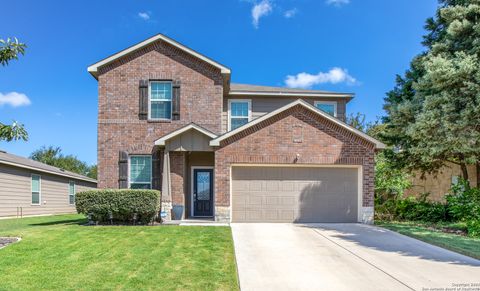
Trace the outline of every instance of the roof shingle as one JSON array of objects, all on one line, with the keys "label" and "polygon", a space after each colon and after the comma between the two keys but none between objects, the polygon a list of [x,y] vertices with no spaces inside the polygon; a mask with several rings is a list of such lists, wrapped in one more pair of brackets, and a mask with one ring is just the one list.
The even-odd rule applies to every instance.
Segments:
[{"label": "roof shingle", "polygon": [[279,87],[265,86],[245,84],[231,83],[230,86],[230,92],[243,92],[247,93],[250,92],[269,93],[273,93],[281,95],[296,94],[322,94],[335,96],[340,95],[343,97],[353,97],[354,93],[347,93],[327,91],[317,90],[303,89],[293,88]]},{"label": "roof shingle", "polygon": [[36,161],[23,157],[4,152],[0,150],[0,164],[8,164],[19,167],[26,168],[31,168],[38,171],[42,172],[46,172],[55,175],[59,175],[86,181],[96,183],[97,181],[88,177],[75,173],[68,171],[52,166]]}]

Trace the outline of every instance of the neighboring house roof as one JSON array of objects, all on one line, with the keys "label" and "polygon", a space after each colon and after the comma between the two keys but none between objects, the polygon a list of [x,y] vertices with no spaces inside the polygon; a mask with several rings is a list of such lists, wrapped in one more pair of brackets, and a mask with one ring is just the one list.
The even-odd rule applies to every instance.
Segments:
[{"label": "neighboring house roof", "polygon": [[373,143],[377,149],[382,149],[386,147],[383,143],[359,130],[353,127],[326,113],[305,101],[299,99],[280,108],[251,121],[246,124],[224,134],[210,141],[210,146],[220,146],[220,142],[259,123],[286,110],[295,106],[300,105],[320,115],[334,123],[369,141]]},{"label": "neighboring house roof", "polygon": [[164,146],[166,141],[175,137],[189,130],[193,129],[198,131],[208,136],[213,139],[217,137],[217,135],[206,129],[194,123],[191,123],[174,131],[166,135],[155,141],[155,145],[157,145]]},{"label": "neighboring house roof", "polygon": [[229,95],[254,95],[273,96],[277,96],[277,97],[282,95],[287,96],[301,96],[324,97],[332,97],[353,98],[354,93],[344,93],[327,91],[302,89],[292,88],[278,87],[264,86],[244,84],[231,83],[230,88]]},{"label": "neighboring house roof", "polygon": [[229,74],[231,73],[230,69],[215,61],[205,56],[170,38],[162,34],[158,34],[137,44],[112,55],[96,63],[89,66],[87,70],[96,78],[98,77],[98,68],[109,63],[118,59],[128,54],[144,47],[159,40],[161,40],[193,56],[210,64],[215,67],[219,68],[223,74]]},{"label": "neighboring house roof", "polygon": [[11,154],[5,152],[0,150],[0,164],[3,164],[22,168],[29,169],[54,175],[62,176],[94,183],[97,183],[97,181],[88,177],[75,173],[68,171],[33,160],[19,156]]}]

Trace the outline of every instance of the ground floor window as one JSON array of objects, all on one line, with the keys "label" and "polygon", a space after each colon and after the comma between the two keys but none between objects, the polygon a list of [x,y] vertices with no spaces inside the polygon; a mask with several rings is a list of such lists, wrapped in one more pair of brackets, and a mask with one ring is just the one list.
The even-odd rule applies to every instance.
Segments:
[{"label": "ground floor window", "polygon": [[75,204],[75,182],[71,181],[69,183],[69,204],[71,205]]},{"label": "ground floor window", "polygon": [[31,177],[31,203],[37,205],[41,204],[40,203],[40,199],[41,183],[41,179],[40,175],[32,174]]},{"label": "ground floor window", "polygon": [[132,155],[129,159],[129,184],[131,189],[151,189],[152,175],[152,160],[151,156],[145,155]]}]

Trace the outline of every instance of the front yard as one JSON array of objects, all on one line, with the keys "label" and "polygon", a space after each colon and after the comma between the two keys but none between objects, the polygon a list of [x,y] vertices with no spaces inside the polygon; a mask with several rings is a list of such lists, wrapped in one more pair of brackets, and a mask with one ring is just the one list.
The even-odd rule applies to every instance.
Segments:
[{"label": "front yard", "polygon": [[457,227],[453,225],[430,225],[425,223],[415,222],[401,222],[379,221],[375,223],[377,225],[397,232],[423,241],[459,253],[478,259],[480,259],[480,238],[473,238],[463,235],[442,231],[446,228],[452,230]]},{"label": "front yard", "polygon": [[20,236],[22,240],[0,250],[0,290],[63,290],[67,289],[84,290],[104,289],[125,290],[135,289],[146,290],[170,290],[174,289],[203,290],[239,290],[231,231],[229,227],[175,226],[83,226],[85,219],[79,215],[62,215],[58,216],[0,220],[0,236]]}]

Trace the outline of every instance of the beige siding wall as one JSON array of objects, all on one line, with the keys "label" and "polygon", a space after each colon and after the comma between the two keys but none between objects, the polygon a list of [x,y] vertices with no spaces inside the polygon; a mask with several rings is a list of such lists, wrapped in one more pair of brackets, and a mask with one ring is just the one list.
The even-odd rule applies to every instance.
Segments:
[{"label": "beige siding wall", "polygon": [[[252,120],[257,118],[261,116],[284,106],[300,98],[298,97],[283,97],[279,98],[273,97],[263,97],[237,96],[235,97],[228,97],[224,98],[223,104],[222,119],[222,132],[226,132],[228,129],[228,100],[235,99],[247,99],[251,100],[252,112]],[[337,116],[340,120],[344,121],[346,116],[346,100],[337,98],[302,98],[307,102],[313,105],[315,101],[337,101]]]},{"label": "beige siding wall", "polygon": [[[36,171],[5,165],[0,165],[0,217],[11,216],[17,215],[17,207],[22,207],[23,211],[23,215],[33,215],[63,213],[76,213],[75,205],[69,205],[69,181],[75,181],[76,193],[92,188],[96,188],[96,184],[66,177],[57,176]],[[41,176],[41,192],[40,205],[31,205],[31,174],[37,174]]]},{"label": "beige siding wall", "polygon": [[209,145],[211,138],[201,133],[196,130],[192,129],[176,137],[171,139],[166,142],[166,149],[169,151],[214,151]]},{"label": "beige siding wall", "polygon": [[[462,177],[462,172],[460,166],[452,163],[449,163],[441,169],[436,175],[426,175],[422,180],[421,174],[417,173],[410,179],[413,186],[404,193],[408,196],[414,196],[419,197],[423,193],[431,193],[428,197],[430,200],[437,201],[445,201],[444,197],[449,191],[451,187],[452,179],[455,176]],[[469,181],[471,186],[476,186],[476,171],[475,166],[468,166]]]}]

